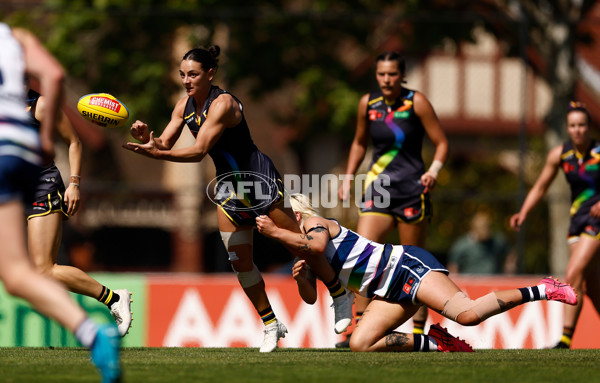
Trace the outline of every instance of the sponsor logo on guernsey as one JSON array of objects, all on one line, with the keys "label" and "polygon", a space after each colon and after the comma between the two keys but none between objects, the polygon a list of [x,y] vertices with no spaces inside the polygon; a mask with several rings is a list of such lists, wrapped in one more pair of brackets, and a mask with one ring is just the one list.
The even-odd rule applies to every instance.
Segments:
[{"label": "sponsor logo on guernsey", "polygon": [[382,104],[384,100],[383,96],[379,96],[381,97],[378,97],[369,101],[368,104],[368,105],[373,107],[377,107]]},{"label": "sponsor logo on guernsey", "polygon": [[97,106],[108,109],[114,112],[119,113],[121,106],[122,105],[118,102],[109,98],[100,96],[94,96],[90,98],[90,105],[95,106]]},{"label": "sponsor logo on guernsey", "polygon": [[575,170],[575,166],[567,162],[563,162],[562,166],[565,173],[570,173],[574,171]]},{"label": "sponsor logo on guernsey", "polygon": [[408,277],[410,278],[408,280],[403,287],[403,291],[407,294],[409,294],[415,281],[416,280],[412,277]]},{"label": "sponsor logo on guernsey", "polygon": [[412,207],[408,207],[404,209],[404,213],[405,217],[410,218],[411,218],[419,214],[420,210],[421,209],[416,209]]},{"label": "sponsor logo on guernsey", "polygon": [[369,110],[368,113],[368,119],[371,121],[383,120],[383,114],[381,111],[375,110]]},{"label": "sponsor logo on guernsey", "polygon": [[184,119],[186,123],[187,124],[191,123],[194,119],[195,112],[193,112],[187,116],[184,116]]},{"label": "sponsor logo on guernsey", "polygon": [[393,118],[401,119],[408,118],[410,114],[409,111],[395,111],[393,114]]},{"label": "sponsor logo on guernsey", "polygon": [[32,205],[33,210],[45,210],[46,204],[45,202],[33,202]]}]

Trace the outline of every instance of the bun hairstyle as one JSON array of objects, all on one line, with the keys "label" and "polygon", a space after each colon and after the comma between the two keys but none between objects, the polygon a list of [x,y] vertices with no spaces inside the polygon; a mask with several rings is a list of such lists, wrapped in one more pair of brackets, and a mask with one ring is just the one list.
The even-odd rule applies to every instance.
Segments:
[{"label": "bun hairstyle", "polygon": [[567,114],[574,111],[579,111],[585,114],[587,118],[588,125],[589,127],[592,123],[591,116],[588,110],[583,102],[575,101],[570,101],[568,105],[568,109]]},{"label": "bun hairstyle", "polygon": [[192,60],[200,63],[205,71],[207,71],[213,68],[216,70],[218,63],[218,57],[220,53],[220,47],[217,45],[210,45],[207,49],[201,48],[195,48],[189,51],[183,56],[182,60]]}]

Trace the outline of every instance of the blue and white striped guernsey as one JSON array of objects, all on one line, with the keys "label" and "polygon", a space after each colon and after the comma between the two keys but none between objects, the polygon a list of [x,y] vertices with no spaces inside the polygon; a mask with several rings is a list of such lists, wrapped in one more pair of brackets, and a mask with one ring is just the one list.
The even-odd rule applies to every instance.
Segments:
[{"label": "blue and white striped guernsey", "polygon": [[395,301],[401,301],[405,299],[416,300],[416,292],[422,279],[431,271],[448,272],[432,254],[418,247],[386,244],[381,244],[370,240],[340,225],[340,231],[336,237],[330,239],[325,250],[325,255],[343,285],[358,294],[370,298],[377,296]]},{"label": "blue and white striped guernsey", "polygon": [[334,270],[338,273],[341,283],[351,290],[368,297],[378,296],[387,297],[392,280],[400,263],[399,261],[403,254],[403,246],[393,246],[389,244],[384,245],[371,241],[340,225],[341,232],[328,243],[325,253]]},{"label": "blue and white striped guernsey", "polygon": [[21,46],[12,35],[10,28],[5,23],[0,23],[0,72],[0,156],[16,156],[34,164],[40,165],[42,161],[40,154],[40,141],[38,131],[32,126],[30,114],[26,111],[25,64]]}]

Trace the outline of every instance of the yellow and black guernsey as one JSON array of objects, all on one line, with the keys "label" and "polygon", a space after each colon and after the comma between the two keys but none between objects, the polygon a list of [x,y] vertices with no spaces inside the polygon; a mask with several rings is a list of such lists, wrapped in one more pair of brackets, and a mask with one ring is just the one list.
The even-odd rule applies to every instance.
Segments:
[{"label": "yellow and black guernsey", "polygon": [[225,130],[218,140],[208,152],[215,165],[217,177],[210,183],[207,189],[209,196],[225,213],[232,222],[239,226],[254,226],[256,216],[268,213],[272,205],[283,201],[283,183],[281,178],[270,158],[260,151],[253,142],[243,111],[242,103],[233,95],[216,86],[212,86],[207,99],[201,109],[196,103],[193,97],[189,97],[185,106],[184,119],[191,132],[196,138],[206,119],[213,101],[223,94],[229,94],[237,101],[242,112],[242,121],[237,125]]}]

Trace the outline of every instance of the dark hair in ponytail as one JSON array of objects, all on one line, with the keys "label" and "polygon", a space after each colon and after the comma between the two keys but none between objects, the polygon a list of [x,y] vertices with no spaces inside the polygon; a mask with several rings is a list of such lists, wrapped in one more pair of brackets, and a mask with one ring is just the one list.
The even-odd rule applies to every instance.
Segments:
[{"label": "dark hair in ponytail", "polygon": [[189,51],[183,56],[182,60],[192,60],[200,63],[206,72],[212,68],[216,69],[218,65],[218,57],[220,53],[220,47],[217,45],[211,45],[207,49],[199,48],[195,48]]}]

